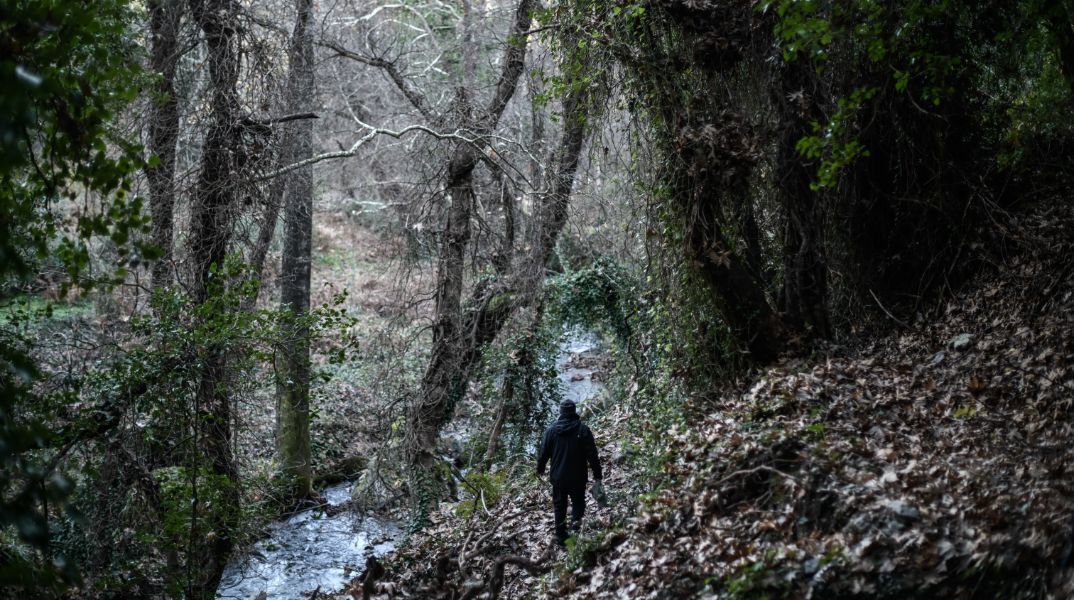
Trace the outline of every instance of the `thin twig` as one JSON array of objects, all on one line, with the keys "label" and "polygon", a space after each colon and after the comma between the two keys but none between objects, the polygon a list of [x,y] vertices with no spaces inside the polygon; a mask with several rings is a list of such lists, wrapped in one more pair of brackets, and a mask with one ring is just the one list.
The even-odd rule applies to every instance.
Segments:
[{"label": "thin twig", "polygon": [[874,292],[870,289],[869,291],[872,296],[874,300],[877,304],[887,316],[893,320],[902,327],[906,329],[910,329],[910,325],[901,320],[894,315],[884,307]]},{"label": "thin twig", "polygon": [[726,482],[738,476],[752,474],[761,471],[767,471],[781,476],[791,481],[800,486],[801,484],[798,479],[786,473],[772,467],[765,465],[759,465],[759,466],[747,469],[736,471],[725,477],[717,481],[715,484],[717,486]]}]

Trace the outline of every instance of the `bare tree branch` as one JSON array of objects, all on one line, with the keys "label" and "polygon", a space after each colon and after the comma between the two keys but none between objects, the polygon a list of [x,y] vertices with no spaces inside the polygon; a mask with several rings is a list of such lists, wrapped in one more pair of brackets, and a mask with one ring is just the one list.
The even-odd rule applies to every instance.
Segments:
[{"label": "bare tree branch", "polygon": [[435,115],[425,96],[410,83],[397,68],[395,63],[379,57],[369,57],[345,48],[336,42],[327,41],[320,44],[334,51],[340,56],[371,66],[384,70],[400,91],[415,108],[427,119],[431,122],[435,120]]},{"label": "bare tree branch", "polygon": [[311,119],[317,119],[320,117],[316,114],[311,112],[305,112],[301,113],[289,114],[284,116],[265,119],[253,119],[249,117],[245,117],[241,120],[244,124],[251,125],[265,126],[289,122],[298,120]]},{"label": "bare tree branch", "polygon": [[525,57],[527,46],[527,30],[532,20],[531,15],[532,10],[535,5],[535,0],[521,0],[516,10],[514,23],[507,39],[507,47],[500,77],[496,85],[496,91],[487,108],[487,129],[494,130],[508,103],[513,96],[519,79],[524,69]]},{"label": "bare tree branch", "polygon": [[482,147],[478,139],[466,137],[463,130],[459,129],[449,133],[440,132],[424,125],[412,125],[399,130],[394,130],[383,128],[376,128],[372,126],[363,124],[370,131],[357,141],[348,149],[316,155],[309,158],[280,168],[252,179],[251,182],[259,182],[274,178],[304,167],[328,160],[355,156],[364,145],[374,139],[379,135],[384,135],[398,139],[409,133],[417,131],[423,132],[437,139],[444,140],[449,139],[461,141],[479,148]]}]

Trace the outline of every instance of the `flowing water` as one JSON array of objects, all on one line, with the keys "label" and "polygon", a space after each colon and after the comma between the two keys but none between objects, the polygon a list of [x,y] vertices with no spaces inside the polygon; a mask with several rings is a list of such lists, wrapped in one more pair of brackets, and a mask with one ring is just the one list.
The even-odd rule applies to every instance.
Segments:
[{"label": "flowing water", "polygon": [[557,359],[557,369],[559,378],[563,386],[563,400],[571,400],[580,405],[598,393],[603,389],[603,384],[593,380],[594,369],[578,365],[576,359],[580,357],[594,356],[600,352],[600,342],[596,335],[588,332],[572,332],[560,346],[560,353]]},{"label": "flowing water", "polygon": [[307,598],[315,588],[324,593],[339,591],[363,569],[368,556],[381,556],[392,551],[403,532],[397,523],[372,516],[363,516],[345,508],[335,514],[326,507],[338,507],[349,502],[353,481],[325,489],[327,506],[301,512],[270,526],[268,537],[260,541],[245,555],[232,560],[225,570],[217,594],[217,598],[248,600],[264,593],[266,598],[287,600]]},{"label": "flowing water", "polygon": [[[363,516],[342,505],[349,503],[354,481],[327,488],[324,492],[327,505],[304,511],[271,525],[266,538],[258,542],[245,555],[234,558],[225,570],[217,594],[218,599],[248,600],[255,598],[294,600],[309,598],[314,589],[326,594],[341,591],[364,567],[368,556],[380,557],[394,550],[404,534],[399,523],[374,516]],[[591,333],[573,333],[561,344],[557,364],[559,378],[563,385],[563,398],[582,404],[604,387],[592,379],[594,371],[578,359],[600,353],[599,340]]]}]

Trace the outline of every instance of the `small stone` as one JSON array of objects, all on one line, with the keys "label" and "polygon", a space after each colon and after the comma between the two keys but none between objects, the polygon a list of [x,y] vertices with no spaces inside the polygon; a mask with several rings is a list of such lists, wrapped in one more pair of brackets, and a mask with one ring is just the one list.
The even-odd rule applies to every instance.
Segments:
[{"label": "small stone", "polygon": [[961,351],[969,348],[973,340],[974,336],[968,333],[962,333],[957,335],[950,340],[949,344],[955,351]]},{"label": "small stone", "polygon": [[820,561],[815,558],[810,558],[803,562],[803,572],[807,575],[812,575],[818,571],[820,566]]}]

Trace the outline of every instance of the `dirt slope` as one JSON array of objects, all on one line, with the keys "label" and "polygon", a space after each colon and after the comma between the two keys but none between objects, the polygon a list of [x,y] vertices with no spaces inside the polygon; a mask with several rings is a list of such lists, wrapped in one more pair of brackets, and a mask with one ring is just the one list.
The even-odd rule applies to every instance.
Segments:
[{"label": "dirt slope", "polygon": [[[1060,573],[1057,565],[1068,548],[1074,488],[1074,217],[1066,204],[1014,219],[996,266],[953,298],[939,317],[858,349],[807,360],[788,360],[768,370],[747,388],[724,393],[720,405],[702,407],[705,416],[665,436],[668,480],[663,493],[639,503],[621,497],[616,509],[600,511],[574,552],[548,554],[548,492],[534,482],[468,523],[444,513],[439,524],[392,560],[377,587],[381,597],[489,597],[498,589],[502,597],[644,598],[713,597],[833,597],[1074,598],[1074,570]],[[629,490],[629,474],[613,468],[633,433],[626,419],[610,419],[602,435],[613,466],[609,489]]]}]

